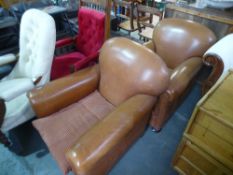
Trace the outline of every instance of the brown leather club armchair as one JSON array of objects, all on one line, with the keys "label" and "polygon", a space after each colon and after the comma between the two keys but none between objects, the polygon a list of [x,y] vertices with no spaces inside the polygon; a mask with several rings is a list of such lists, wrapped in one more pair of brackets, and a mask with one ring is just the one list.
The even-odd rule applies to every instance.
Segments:
[{"label": "brown leather club armchair", "polygon": [[169,80],[169,74],[166,66],[159,56],[139,44],[125,38],[115,38],[107,41],[101,49],[99,60],[99,65],[87,68],[63,78],[55,80],[42,88],[31,91],[28,95],[35,111],[39,119],[34,121],[33,124],[36,128],[48,146],[49,150],[57,161],[63,172],[66,173],[71,169],[77,174],[82,175],[93,175],[97,174],[101,175],[106,174],[125,151],[143,132],[147,124],[158,95],[162,93],[167,88]]},{"label": "brown leather club armchair", "polygon": [[170,70],[170,83],[167,89],[164,93],[159,96],[159,100],[157,104],[154,109],[152,118],[150,122],[155,131],[159,131],[171,115],[187,92],[193,81],[196,75],[200,69],[202,65],[202,57],[205,52],[216,40],[216,38],[212,31],[206,27],[198,23],[188,20],[171,18],[167,18],[160,21],[153,31],[153,36],[152,40],[144,44],[147,47],[158,54],[165,62]]}]

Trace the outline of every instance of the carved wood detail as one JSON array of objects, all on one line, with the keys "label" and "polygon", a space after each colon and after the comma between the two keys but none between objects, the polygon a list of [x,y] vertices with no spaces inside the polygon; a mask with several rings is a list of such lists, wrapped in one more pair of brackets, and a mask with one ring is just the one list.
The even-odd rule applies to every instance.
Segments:
[{"label": "carved wood detail", "polygon": [[216,55],[206,55],[203,59],[205,65],[207,66],[211,66],[212,68],[212,70],[210,74],[207,79],[203,82],[202,87],[202,95],[204,95],[215,83],[221,75],[223,71],[224,67],[224,64],[221,58],[220,58]]}]

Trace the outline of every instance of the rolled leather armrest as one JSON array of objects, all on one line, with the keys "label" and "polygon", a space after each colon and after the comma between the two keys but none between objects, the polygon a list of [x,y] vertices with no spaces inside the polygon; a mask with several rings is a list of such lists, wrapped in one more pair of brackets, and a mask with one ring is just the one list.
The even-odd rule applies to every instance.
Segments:
[{"label": "rolled leather armrest", "polygon": [[34,88],[34,83],[31,79],[27,78],[20,78],[16,79],[8,80],[0,82],[0,98],[4,99],[5,101],[9,101],[30,90]]},{"label": "rolled leather armrest", "polygon": [[222,75],[224,68],[224,63],[222,59],[218,55],[212,54],[207,54],[203,57],[203,61],[205,65],[212,67],[212,69],[210,74],[207,79],[203,82],[202,87],[202,95],[204,95],[215,83],[220,77]]},{"label": "rolled leather armrest", "polygon": [[173,71],[170,77],[170,83],[168,89],[164,92],[168,94],[169,94],[169,101],[172,101],[182,93],[186,88],[195,75],[196,75],[202,66],[202,58],[198,57],[194,57],[190,58],[181,64],[176,68]]},{"label": "rolled leather armrest", "polygon": [[17,60],[17,57],[13,54],[7,54],[0,56],[0,66],[7,64],[8,64]]},{"label": "rolled leather armrest", "polygon": [[154,45],[152,41],[149,41],[143,44],[143,45],[149,49],[153,51],[154,51]]},{"label": "rolled leather armrest", "polygon": [[232,45],[233,39],[233,34],[228,34],[228,35],[221,39],[211,47],[207,50],[203,57],[203,61],[205,65],[213,67],[212,68],[212,70],[208,78],[204,82],[202,88],[202,94],[204,95],[215,83],[220,77],[222,74],[223,76],[223,72],[227,72],[227,70],[233,67],[233,61],[232,57],[233,53]]},{"label": "rolled leather armrest", "polygon": [[92,92],[97,88],[99,79],[99,70],[97,65],[95,65],[95,66],[87,68],[75,73],[70,75],[53,81],[45,85],[44,87],[40,88],[34,89],[27,94],[34,110],[38,118],[39,117],[44,117],[58,111],[59,110],[81,99]]},{"label": "rolled leather armrest", "polygon": [[93,127],[77,141],[75,145],[66,153],[66,157],[71,166],[73,171],[77,174],[88,175],[102,174],[106,174],[115,163],[126,150],[143,132],[148,121],[150,113],[154,105],[156,98],[152,96],[140,94],[132,97],[123,103],[119,106],[111,113]]},{"label": "rolled leather armrest", "polygon": [[207,50],[203,57],[205,58],[203,60],[206,65],[211,65],[211,60],[207,59],[210,57],[214,57],[224,64],[224,72],[225,72],[229,69],[233,67],[233,61],[232,57],[233,51],[232,46],[233,38],[233,34],[228,34],[223,38],[221,39],[217,42],[211,47]]}]

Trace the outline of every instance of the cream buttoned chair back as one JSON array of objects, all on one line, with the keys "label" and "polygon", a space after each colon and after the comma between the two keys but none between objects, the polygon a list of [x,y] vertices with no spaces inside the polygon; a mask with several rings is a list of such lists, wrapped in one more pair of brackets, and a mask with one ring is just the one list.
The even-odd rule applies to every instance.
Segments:
[{"label": "cream buttoned chair back", "polygon": [[34,80],[41,76],[42,76],[42,80],[40,81],[38,85],[42,85],[49,81],[52,61],[56,39],[56,32],[54,19],[46,13],[36,9],[31,9],[26,11],[23,15],[21,22],[20,29],[20,40],[19,44],[20,46],[19,59],[17,64],[11,73],[9,78],[26,77],[30,78]]}]

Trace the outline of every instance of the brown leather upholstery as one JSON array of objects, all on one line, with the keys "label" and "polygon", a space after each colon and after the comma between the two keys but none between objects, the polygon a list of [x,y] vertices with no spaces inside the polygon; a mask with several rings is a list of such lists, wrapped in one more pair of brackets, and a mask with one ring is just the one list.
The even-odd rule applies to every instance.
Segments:
[{"label": "brown leather upholstery", "polygon": [[[75,102],[84,97],[95,90],[97,88],[99,79],[99,73],[98,66],[94,66],[80,71],[63,78],[58,79],[60,80],[54,81],[49,83],[49,85],[42,88],[38,88],[31,91],[28,95],[29,98],[34,107],[34,111],[36,112],[38,118],[39,117],[44,117],[49,115]],[[56,100],[57,98],[61,98],[63,100]],[[65,88],[68,87],[70,88]]]},{"label": "brown leather upholstery", "polygon": [[[168,79],[163,77],[168,75],[166,66],[159,56],[150,51],[146,52],[143,50],[145,50],[141,45],[137,44],[131,44],[132,42],[123,38],[117,40],[113,40],[105,44],[105,47],[102,48],[99,62],[101,67],[100,72],[101,76],[100,81],[100,93],[108,100],[114,105],[118,105],[127,99],[137,94],[144,93],[150,95],[157,95],[161,93],[166,87],[168,83]],[[113,59],[106,59],[111,57]],[[161,82],[160,86],[157,85]],[[122,48],[128,48],[123,50]]]},{"label": "brown leather upholstery", "polygon": [[107,173],[115,163],[127,149],[139,136],[143,134],[145,127],[148,122],[149,116],[155,102],[155,98],[152,96],[140,94],[129,99],[124,103],[120,105],[111,113],[107,116],[100,122],[94,126],[91,130],[81,137],[78,142],[74,146],[67,154],[66,156],[70,163],[73,169],[77,174],[92,175],[98,174],[99,175],[103,175]]},{"label": "brown leather upholstery", "polygon": [[175,19],[165,19],[158,24],[154,30],[153,35],[153,41],[155,48],[156,53],[161,56],[166,63],[169,68],[173,69],[189,58],[197,56],[201,57],[210,46],[212,44],[215,42],[216,38],[212,31],[206,27],[198,23],[192,21]]},{"label": "brown leather upholstery", "polygon": [[171,68],[170,77],[170,84],[167,90],[160,96],[159,101],[154,110],[152,119],[150,123],[156,130],[160,130],[166,121],[185,95],[193,80],[202,65],[202,57],[205,52],[216,40],[216,38],[212,31],[206,27],[198,23],[189,20],[170,18],[161,20],[155,28],[153,34],[153,40],[144,45],[156,53],[164,60],[167,65],[170,70]]},{"label": "brown leather upholstery", "polygon": [[[28,95],[36,112],[42,117],[48,114],[52,115],[34,121],[33,125],[37,128],[52,154],[58,162],[64,173],[71,168],[77,174],[87,175],[106,174],[116,162],[119,158],[128,148],[143,132],[147,124],[158,95],[164,91],[167,87],[169,79],[169,75],[166,66],[156,54],[142,46],[125,38],[114,38],[106,42],[101,50],[99,68],[95,66],[69,76],[53,81],[43,88],[31,91]],[[65,159],[65,152],[67,151],[67,156],[68,164]],[[44,105],[50,106],[43,109]],[[100,85],[98,82],[100,75]]]},{"label": "brown leather upholstery", "polygon": [[[65,158],[65,154],[68,149],[73,146],[77,139],[86,132],[86,130],[90,128],[95,124],[104,118],[106,114],[110,113],[115,107],[108,102],[96,91],[86,97],[75,103],[67,107],[62,110],[50,115],[50,117],[47,117],[42,120],[37,120],[32,123],[36,129],[40,131],[40,134],[48,146],[53,156],[58,163],[62,170],[66,172],[68,171],[69,164]],[[63,127],[65,123],[72,123],[67,125],[67,127]]]}]

